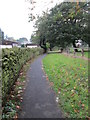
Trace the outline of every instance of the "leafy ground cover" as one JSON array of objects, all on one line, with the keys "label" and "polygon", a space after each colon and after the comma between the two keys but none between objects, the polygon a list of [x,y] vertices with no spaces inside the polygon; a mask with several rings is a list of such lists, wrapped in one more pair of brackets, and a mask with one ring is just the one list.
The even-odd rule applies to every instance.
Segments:
[{"label": "leafy ground cover", "polygon": [[43,63],[44,69],[51,83],[53,83],[53,88],[56,92],[58,97],[59,97],[59,103],[61,107],[64,112],[66,117],[71,118],[85,118],[89,116],[88,113],[88,62],[89,61],[78,58],[74,58],[67,56],[66,56],[62,54],[49,54],[43,59]]}]

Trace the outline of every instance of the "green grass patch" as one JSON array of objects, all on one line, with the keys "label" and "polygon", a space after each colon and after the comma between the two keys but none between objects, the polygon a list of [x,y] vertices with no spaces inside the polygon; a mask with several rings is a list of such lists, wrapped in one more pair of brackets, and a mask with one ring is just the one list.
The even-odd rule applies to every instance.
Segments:
[{"label": "green grass patch", "polygon": [[[90,52],[84,52],[84,56],[88,58],[90,58]],[[81,56],[82,56],[81,52],[77,52],[76,55]]]},{"label": "green grass patch", "polygon": [[54,85],[53,87],[59,97],[60,101],[59,103],[66,116],[69,118],[86,118],[88,115],[88,62],[85,60],[84,60],[77,58],[68,57],[62,54],[48,54],[43,60],[44,69],[51,83],[52,81]]}]

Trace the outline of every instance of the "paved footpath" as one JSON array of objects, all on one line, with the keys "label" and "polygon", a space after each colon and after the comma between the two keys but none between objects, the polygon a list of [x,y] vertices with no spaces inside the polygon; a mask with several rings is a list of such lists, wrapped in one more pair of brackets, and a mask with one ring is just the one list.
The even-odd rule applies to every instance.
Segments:
[{"label": "paved footpath", "polygon": [[39,57],[30,65],[30,68],[27,73],[27,84],[26,89],[24,93],[22,105],[21,104],[22,109],[19,114],[19,118],[62,118],[62,114],[59,107],[56,102],[56,97],[54,92],[51,88],[48,81],[47,81],[42,69],[42,60],[45,55],[43,55]]}]

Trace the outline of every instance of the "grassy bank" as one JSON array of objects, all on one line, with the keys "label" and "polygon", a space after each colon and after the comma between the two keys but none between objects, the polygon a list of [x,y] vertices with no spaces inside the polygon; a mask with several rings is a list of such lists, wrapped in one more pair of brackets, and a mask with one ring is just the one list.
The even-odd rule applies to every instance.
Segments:
[{"label": "grassy bank", "polygon": [[44,69],[51,83],[52,81],[53,85],[53,88],[56,92],[59,98],[59,103],[66,116],[70,118],[86,118],[88,115],[88,62],[85,60],[84,60],[77,58],[68,57],[61,54],[48,54],[43,60]]}]

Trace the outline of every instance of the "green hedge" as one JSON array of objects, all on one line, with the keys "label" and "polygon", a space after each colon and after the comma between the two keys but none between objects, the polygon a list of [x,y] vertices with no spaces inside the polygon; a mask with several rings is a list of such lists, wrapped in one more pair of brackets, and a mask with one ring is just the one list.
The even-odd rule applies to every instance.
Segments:
[{"label": "green hedge", "polygon": [[34,49],[26,48],[13,48],[9,49],[2,49],[2,95],[4,100],[5,98],[8,94],[10,90],[12,87],[12,86],[16,80],[19,74],[21,67],[22,69],[23,64],[24,64],[30,59],[34,58],[34,57],[43,53],[43,50],[40,48],[32,48]]}]

